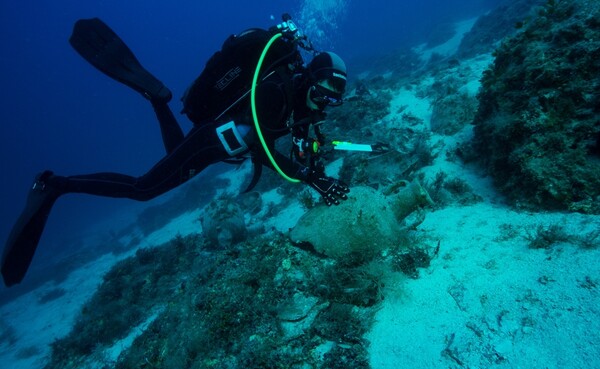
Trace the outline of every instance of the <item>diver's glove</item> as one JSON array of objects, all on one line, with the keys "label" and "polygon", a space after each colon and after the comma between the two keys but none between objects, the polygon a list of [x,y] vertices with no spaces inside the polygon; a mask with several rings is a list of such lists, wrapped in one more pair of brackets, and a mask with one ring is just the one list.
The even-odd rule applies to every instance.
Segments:
[{"label": "diver's glove", "polygon": [[331,206],[332,204],[339,205],[341,200],[346,200],[347,198],[346,194],[350,191],[347,185],[341,181],[318,173],[314,173],[309,178],[307,182],[312,188],[319,192],[328,206]]}]

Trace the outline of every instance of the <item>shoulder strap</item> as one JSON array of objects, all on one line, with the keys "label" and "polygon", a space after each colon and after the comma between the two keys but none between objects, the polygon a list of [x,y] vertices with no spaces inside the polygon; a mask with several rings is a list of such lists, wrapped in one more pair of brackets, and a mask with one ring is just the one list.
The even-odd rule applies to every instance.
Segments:
[{"label": "shoulder strap", "polygon": [[262,174],[262,170],[263,166],[262,165],[256,158],[257,157],[252,157],[253,169],[253,176],[250,183],[244,191],[243,193],[246,193],[250,191],[257,185],[259,180],[260,180]]}]

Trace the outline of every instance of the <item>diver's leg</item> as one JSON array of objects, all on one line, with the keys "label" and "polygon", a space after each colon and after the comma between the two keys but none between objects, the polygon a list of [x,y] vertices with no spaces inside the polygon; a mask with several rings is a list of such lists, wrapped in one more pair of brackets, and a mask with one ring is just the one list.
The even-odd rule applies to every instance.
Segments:
[{"label": "diver's leg", "polygon": [[151,102],[159,123],[164,144],[167,154],[169,154],[184,141],[184,135],[182,130],[172,112],[166,102],[150,100]]},{"label": "diver's leg", "polygon": [[101,173],[63,177],[54,176],[49,179],[49,183],[54,182],[63,193],[81,193],[109,197],[134,199],[140,201],[145,201],[156,197],[182,184],[211,164],[228,158],[227,154],[219,143],[214,127],[209,125],[204,127],[192,129],[186,138],[175,149],[141,177],[136,177],[115,173]]},{"label": "diver's leg", "polygon": [[183,141],[183,134],[167,104],[172,99],[172,94],[165,85],[142,66],[133,53],[120,37],[107,25],[97,17],[92,19],[82,19],[76,22],[69,41],[76,51],[87,61],[102,72],[115,80],[128,86],[141,94],[152,103],[160,123],[164,143],[168,154]]},{"label": "diver's leg", "polygon": [[94,195],[119,198],[128,198],[141,201],[152,199],[183,183],[213,163],[220,161],[228,157],[219,142],[214,127],[210,125],[202,128],[194,128],[180,145],[158,163],[147,173],[139,178],[116,173],[102,173],[66,177],[54,175],[51,171],[46,171],[36,177],[34,184],[29,192],[25,208],[13,227],[2,254],[1,272],[6,285],[11,286],[21,282],[32,260],[47,219],[56,200],[62,195],[69,193],[84,193]]},{"label": "diver's leg", "polygon": [[60,196],[60,192],[56,188],[48,187],[46,184],[47,179],[52,176],[52,172],[46,171],[36,176],[34,182],[29,191],[26,202],[25,207],[14,225],[9,236],[2,254],[1,271],[5,285],[8,287],[21,282],[31,262],[49,214],[56,199]]}]

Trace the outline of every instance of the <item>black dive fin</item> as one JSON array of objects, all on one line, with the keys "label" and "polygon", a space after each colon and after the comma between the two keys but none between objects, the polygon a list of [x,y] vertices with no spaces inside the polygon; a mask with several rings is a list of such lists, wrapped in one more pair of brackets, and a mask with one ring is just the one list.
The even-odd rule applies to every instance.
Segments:
[{"label": "black dive fin", "polygon": [[262,174],[262,164],[261,164],[253,159],[253,168],[254,166],[253,176],[248,186],[243,193],[247,193],[253,189],[257,184]]},{"label": "black dive fin", "polygon": [[44,188],[43,180],[53,173],[48,171],[38,176],[34,185],[30,191],[27,198],[26,206],[22,213],[13,227],[5,247],[2,257],[1,271],[4,282],[7,287],[20,283],[24,277],[30,265],[37,247],[47,219],[52,207],[59,195],[56,190],[49,188]]},{"label": "black dive fin", "polygon": [[111,28],[98,18],[77,20],[69,41],[72,46],[82,57],[99,70],[110,77],[134,89],[153,102],[168,102],[172,97],[171,92],[156,78],[143,67],[129,48]]}]

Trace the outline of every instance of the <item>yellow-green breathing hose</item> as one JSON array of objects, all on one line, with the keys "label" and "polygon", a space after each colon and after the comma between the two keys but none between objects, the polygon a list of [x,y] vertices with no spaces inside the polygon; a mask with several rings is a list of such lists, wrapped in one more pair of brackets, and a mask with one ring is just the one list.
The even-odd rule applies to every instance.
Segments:
[{"label": "yellow-green breathing hose", "polygon": [[282,37],[282,33],[276,33],[269,41],[266,45],[259,59],[254,75],[251,88],[251,107],[254,124],[257,134],[266,154],[275,170],[284,178],[289,181],[295,183],[301,182],[299,179],[292,178],[285,174],[277,164],[270,151],[262,134],[257,116],[256,103],[256,88],[262,65],[268,51],[272,44],[280,37]]}]

